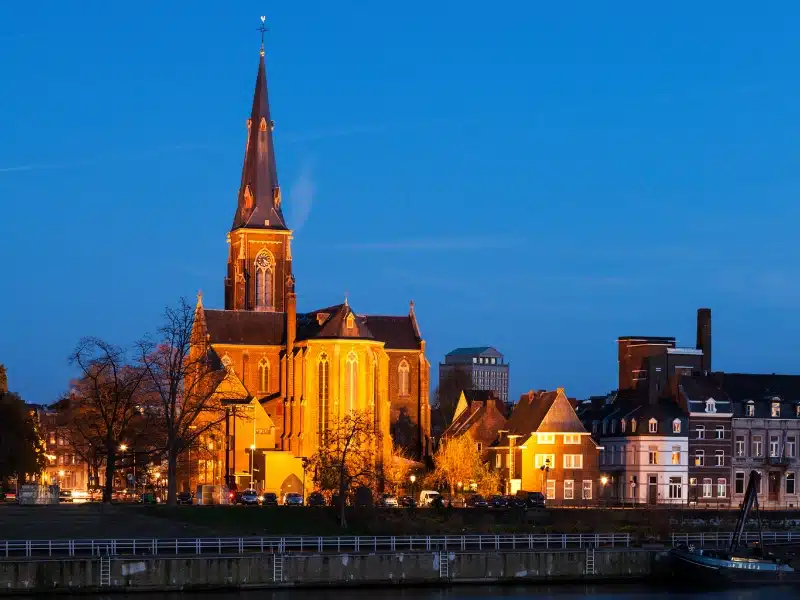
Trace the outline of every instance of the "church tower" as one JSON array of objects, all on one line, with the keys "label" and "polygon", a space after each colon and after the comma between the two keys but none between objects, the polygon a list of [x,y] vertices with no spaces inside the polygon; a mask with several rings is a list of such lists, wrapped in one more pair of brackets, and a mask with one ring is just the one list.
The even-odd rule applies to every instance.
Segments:
[{"label": "church tower", "polygon": [[287,305],[294,293],[294,280],[292,272],[291,243],[292,233],[286,225],[282,211],[281,192],[278,182],[273,136],[274,125],[270,115],[264,48],[262,43],[251,114],[247,122],[247,140],[237,206],[231,229],[228,235],[229,254],[225,287],[225,310],[287,312]]}]

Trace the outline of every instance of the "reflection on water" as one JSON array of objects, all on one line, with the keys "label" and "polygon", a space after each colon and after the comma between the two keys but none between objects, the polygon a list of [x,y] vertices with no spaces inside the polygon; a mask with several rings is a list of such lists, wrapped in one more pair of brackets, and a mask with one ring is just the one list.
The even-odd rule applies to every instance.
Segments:
[{"label": "reflection on water", "polygon": [[[713,592],[706,591],[695,593],[684,591],[671,591],[648,586],[628,584],[624,585],[484,586],[457,586],[449,588],[416,587],[410,588],[333,589],[269,591],[227,592],[180,594],[155,594],[151,596],[171,600],[374,600],[378,598],[382,600],[512,600],[528,598],[539,600],[574,600],[590,598],[597,600],[694,600],[797,600],[800,596],[800,591],[791,586],[728,590]],[[109,600],[123,598],[146,600],[150,595],[138,593],[130,596],[106,596]],[[93,600],[98,600],[102,596],[95,596]]]}]

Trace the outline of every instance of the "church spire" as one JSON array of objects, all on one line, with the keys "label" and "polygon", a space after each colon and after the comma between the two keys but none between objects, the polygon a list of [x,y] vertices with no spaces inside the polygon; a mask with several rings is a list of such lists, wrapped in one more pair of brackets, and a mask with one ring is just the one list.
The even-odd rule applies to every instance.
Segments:
[{"label": "church spire", "polygon": [[280,189],[278,183],[273,137],[274,124],[270,115],[263,40],[265,29],[263,16],[260,30],[262,34],[262,42],[251,115],[247,123],[248,133],[241,183],[238,196],[238,206],[233,221],[232,230],[240,228],[277,229],[288,230],[282,213]]}]

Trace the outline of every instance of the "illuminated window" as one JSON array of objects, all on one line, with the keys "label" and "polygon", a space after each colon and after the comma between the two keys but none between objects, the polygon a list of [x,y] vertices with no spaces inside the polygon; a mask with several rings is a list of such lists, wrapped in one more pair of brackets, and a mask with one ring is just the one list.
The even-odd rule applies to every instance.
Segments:
[{"label": "illuminated window", "polygon": [[681,423],[680,419],[675,419],[673,422],[673,433],[680,433],[681,431]]},{"label": "illuminated window", "polygon": [[410,387],[409,381],[410,377],[410,370],[409,365],[405,359],[403,359],[398,367],[398,384],[399,394],[406,397],[409,393]]},{"label": "illuminated window", "polygon": [[356,354],[352,351],[347,356],[345,367],[345,397],[348,410],[352,412],[356,406],[356,399],[358,380],[358,362]]},{"label": "illuminated window", "polygon": [[649,432],[652,433],[657,433],[658,431],[658,424],[656,420],[657,419],[651,418],[648,423],[649,425]]},{"label": "illuminated window", "polygon": [[555,444],[555,434],[551,433],[537,433],[537,439],[539,444]]},{"label": "illuminated window", "polygon": [[328,411],[329,389],[329,361],[326,353],[322,353],[319,358],[318,367],[318,426],[321,444],[325,440],[328,426]]},{"label": "illuminated window", "polygon": [[262,250],[257,256],[255,262],[255,292],[256,308],[263,309],[273,308],[273,295],[274,266],[271,254]]},{"label": "illuminated window", "polygon": [[269,392],[269,369],[270,371],[269,363],[266,359],[262,358],[259,362],[258,366],[259,380],[259,390],[262,392]]}]

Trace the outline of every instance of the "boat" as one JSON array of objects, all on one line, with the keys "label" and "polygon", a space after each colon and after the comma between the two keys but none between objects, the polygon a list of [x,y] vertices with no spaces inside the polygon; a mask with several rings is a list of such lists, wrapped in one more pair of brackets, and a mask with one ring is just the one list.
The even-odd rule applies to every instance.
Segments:
[{"label": "boat", "polygon": [[750,514],[754,510],[761,535],[761,521],[758,506],[758,491],[760,475],[755,471],[751,471],[744,500],[731,541],[730,547],[724,550],[697,548],[691,545],[682,545],[672,549],[668,552],[671,577],[684,584],[693,585],[701,584],[717,586],[726,584],[786,584],[792,582],[800,582],[800,571],[792,564],[793,554],[785,552],[782,557],[765,550],[762,536],[758,544],[747,547],[740,543],[746,522]]}]

